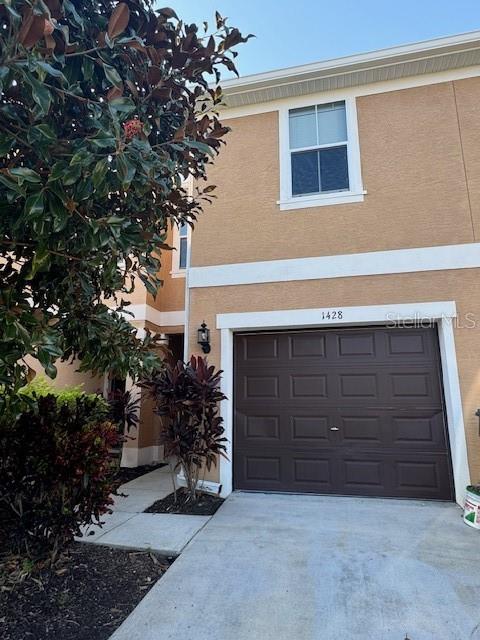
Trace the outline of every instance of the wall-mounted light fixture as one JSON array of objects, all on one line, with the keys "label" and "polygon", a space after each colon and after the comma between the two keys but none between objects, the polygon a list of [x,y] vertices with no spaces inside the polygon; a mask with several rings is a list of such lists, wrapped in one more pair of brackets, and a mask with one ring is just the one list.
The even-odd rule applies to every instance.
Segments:
[{"label": "wall-mounted light fixture", "polygon": [[207,327],[206,323],[202,322],[201,326],[197,331],[198,337],[197,341],[199,345],[201,345],[203,353],[209,353],[211,349],[210,344],[210,331]]}]

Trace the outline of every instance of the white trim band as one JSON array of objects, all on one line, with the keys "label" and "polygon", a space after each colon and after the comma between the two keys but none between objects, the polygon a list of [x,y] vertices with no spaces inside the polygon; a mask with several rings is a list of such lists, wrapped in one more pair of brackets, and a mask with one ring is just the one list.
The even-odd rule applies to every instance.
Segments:
[{"label": "white trim band", "polygon": [[457,316],[455,301],[435,302],[386,305],[341,307],[341,318],[337,313],[333,317],[331,308],[296,309],[290,310],[217,314],[217,329],[233,329],[240,331],[259,329],[274,329],[287,326],[305,328],[330,325],[337,326],[376,323],[390,323],[410,320],[415,321],[435,319],[444,317],[453,318]]},{"label": "white trim band", "polygon": [[[185,324],[185,310],[173,311],[160,311],[147,304],[133,304],[126,307],[124,311],[129,313],[125,313],[126,317],[136,321],[146,321],[151,322],[159,326],[179,326]],[[133,313],[133,317],[129,315]]]},{"label": "white trim band", "polygon": [[279,282],[362,276],[472,268],[480,268],[480,242],[462,244],[350,254],[288,259],[197,267],[190,267],[188,283],[190,288],[195,288]]}]

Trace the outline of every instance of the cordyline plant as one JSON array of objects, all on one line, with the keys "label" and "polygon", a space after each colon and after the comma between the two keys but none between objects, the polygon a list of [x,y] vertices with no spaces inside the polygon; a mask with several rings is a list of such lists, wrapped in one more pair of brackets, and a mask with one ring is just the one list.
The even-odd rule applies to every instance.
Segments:
[{"label": "cordyline plant", "polygon": [[[149,335],[141,342],[124,314],[124,297],[139,279],[153,296],[158,292],[159,251],[164,249],[168,223],[184,221],[192,225],[206,200],[212,198],[213,185],[207,185],[190,197],[182,185],[187,178],[205,182],[208,162],[218,153],[228,128],[222,125],[215,110],[221,100],[220,71],[223,67],[235,72],[233,47],[248,39],[216,13],[216,28],[210,36],[206,22],[201,30],[178,19],[172,8],[154,10],[150,0],[0,0],[0,383],[11,389],[24,384],[28,369],[23,360],[29,354],[39,359],[49,377],[55,377],[55,359],[79,358],[81,370],[138,376],[156,364]],[[212,79],[218,85],[212,89],[207,82]]]},{"label": "cordyline plant", "polygon": [[188,363],[169,359],[161,370],[149,380],[143,382],[142,386],[149,391],[155,401],[155,411],[162,419],[162,441],[165,457],[173,460],[173,471],[181,469],[185,477],[187,488],[187,502],[195,502],[197,498],[197,490],[200,473],[210,470],[217,462],[219,455],[226,456],[223,419],[219,414],[219,402],[227,397],[220,391],[221,371],[215,371],[215,366],[209,366],[205,358],[193,356]]}]

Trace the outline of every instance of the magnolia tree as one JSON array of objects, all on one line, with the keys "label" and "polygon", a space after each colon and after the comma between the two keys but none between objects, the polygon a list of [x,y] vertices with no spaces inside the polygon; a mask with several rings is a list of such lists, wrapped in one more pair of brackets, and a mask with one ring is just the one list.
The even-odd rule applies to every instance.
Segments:
[{"label": "magnolia tree", "polygon": [[[218,153],[228,130],[219,120],[216,109],[221,101],[220,74],[222,67],[235,72],[233,47],[248,40],[217,13],[213,30],[205,22],[201,28],[182,22],[171,8],[154,9],[150,0],[0,0],[0,384],[12,389],[24,383],[28,370],[24,359],[28,354],[38,359],[49,376],[55,377],[55,360],[79,358],[81,370],[135,375],[144,374],[155,364],[150,335],[140,341],[128,319],[126,296],[140,280],[152,295],[158,294],[160,251],[165,249],[168,224],[181,221],[192,225],[205,202],[211,198],[214,186],[205,184],[207,166]],[[200,185],[191,196],[182,185],[190,175]]]}]

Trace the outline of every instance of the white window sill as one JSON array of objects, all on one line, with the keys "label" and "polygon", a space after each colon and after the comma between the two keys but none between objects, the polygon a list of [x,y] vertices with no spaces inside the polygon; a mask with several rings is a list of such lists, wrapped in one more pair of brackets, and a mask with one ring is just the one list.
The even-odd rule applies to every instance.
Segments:
[{"label": "white window sill", "polygon": [[170,274],[171,278],[185,278],[186,274],[186,269],[182,269],[184,270],[174,270],[170,271]]},{"label": "white window sill", "polygon": [[276,201],[281,211],[294,210],[304,208],[343,204],[355,203],[364,201],[364,196],[367,192],[364,190],[360,191],[348,191],[332,193],[328,193],[308,196],[299,196],[284,200]]}]

